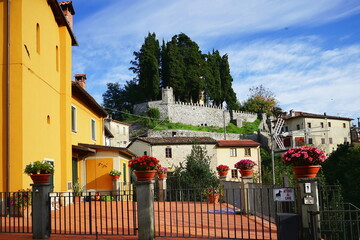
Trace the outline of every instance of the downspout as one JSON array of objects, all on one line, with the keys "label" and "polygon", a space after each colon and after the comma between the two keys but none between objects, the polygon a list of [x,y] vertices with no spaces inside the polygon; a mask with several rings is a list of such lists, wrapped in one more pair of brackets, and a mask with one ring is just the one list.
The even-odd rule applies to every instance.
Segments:
[{"label": "downspout", "polygon": [[5,108],[6,108],[5,112],[6,116],[6,130],[5,128],[6,148],[5,158],[6,162],[6,192],[10,192],[10,183],[9,179],[10,175],[10,0],[7,0],[6,8],[7,14],[7,40],[6,38],[7,43],[6,52],[7,56],[6,77],[6,104]]}]

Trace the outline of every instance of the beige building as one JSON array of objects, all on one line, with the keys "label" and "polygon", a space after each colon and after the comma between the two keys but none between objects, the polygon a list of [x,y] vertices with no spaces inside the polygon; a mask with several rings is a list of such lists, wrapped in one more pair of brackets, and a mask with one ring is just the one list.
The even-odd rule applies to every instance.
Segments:
[{"label": "beige building", "polygon": [[221,164],[226,165],[230,167],[231,171],[227,176],[226,180],[238,180],[240,176],[239,172],[234,167],[235,163],[243,159],[249,159],[253,161],[259,166],[254,167],[255,176],[260,176],[261,163],[260,148],[260,143],[254,141],[252,140],[242,139],[240,140],[222,140],[218,141],[216,147],[216,151],[217,165]]},{"label": "beige building", "polygon": [[327,155],[336,149],[338,144],[350,142],[351,138],[350,136],[351,118],[324,115],[301,112],[291,111],[288,115],[283,116],[284,122],[283,128],[282,130],[284,137],[283,141],[286,148],[301,146],[305,144],[313,145],[318,147],[325,151]]},{"label": "beige building", "polygon": [[216,168],[216,161],[213,161],[216,157],[216,149],[215,149],[217,141],[209,137],[165,137],[161,138],[151,137],[138,137],[132,141],[128,147],[130,151],[138,156],[147,155],[152,156],[160,160],[160,164],[165,167],[171,168],[180,165],[186,158],[191,152],[193,145],[195,144],[199,145],[207,150],[207,155],[212,158],[211,168]]},{"label": "beige building", "polygon": [[[132,141],[128,148],[133,153],[139,156],[148,155],[155,157],[160,160],[162,166],[171,168],[180,165],[191,152],[193,144],[197,144],[206,149],[209,157],[211,157],[211,168],[215,171],[217,166],[221,164],[227,165],[233,170],[227,175],[227,180],[238,180],[240,176],[234,167],[235,163],[243,159],[250,159],[257,163],[260,166],[261,162],[260,151],[260,143],[250,140],[226,140],[216,141],[215,139],[208,137],[165,137],[161,138],[151,137],[139,137]],[[254,168],[255,172],[259,173],[260,167],[256,167]]]},{"label": "beige building", "polygon": [[126,147],[129,143],[129,127],[131,124],[126,123],[115,120],[110,118],[105,118],[104,121],[105,128],[105,132],[109,132],[105,139],[105,145],[109,146],[126,148]]}]

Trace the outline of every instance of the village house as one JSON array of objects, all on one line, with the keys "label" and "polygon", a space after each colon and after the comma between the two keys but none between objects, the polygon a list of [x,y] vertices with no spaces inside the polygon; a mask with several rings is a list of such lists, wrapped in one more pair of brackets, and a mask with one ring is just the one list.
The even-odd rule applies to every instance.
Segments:
[{"label": "village house", "polygon": [[108,117],[104,119],[105,129],[105,131],[109,131],[110,134],[111,132],[111,136],[107,136],[105,141],[105,145],[109,146],[126,148],[129,143],[129,128],[131,124],[126,123],[115,120],[110,117]]},{"label": "village house", "polygon": [[291,110],[289,114],[287,114],[282,117],[285,120],[282,131],[284,137],[283,142],[285,147],[287,148],[299,146],[306,144],[313,145],[319,147],[326,152],[327,155],[337,149],[337,145],[347,143],[351,141],[350,131],[351,121],[353,119],[344,117],[330,116],[325,113],[323,114],[317,114],[295,111]]},{"label": "village house", "polygon": [[1,84],[0,111],[1,117],[0,138],[0,153],[1,157],[0,172],[0,192],[10,192],[29,187],[31,183],[31,178],[23,173],[25,166],[31,162],[38,161],[47,161],[54,165],[55,172],[51,181],[55,191],[68,191],[72,189],[73,184],[77,182],[87,189],[111,189],[111,177],[107,174],[114,168],[124,171],[122,182],[128,181],[130,175],[123,170],[128,160],[135,156],[125,148],[105,147],[105,135],[110,136],[111,132],[105,132],[104,121],[108,114],[101,107],[85,90],[86,82],[86,75],[80,74],[75,76],[75,81],[71,81],[72,51],[72,46],[78,46],[72,27],[72,16],[75,12],[71,1],[61,2],[54,0],[29,1],[25,0],[12,0],[10,5],[0,3],[0,13],[10,13],[2,15],[0,39],[1,52],[0,65]]},{"label": "village house", "polygon": [[186,158],[191,152],[193,145],[198,145],[206,149],[207,155],[211,158],[211,162],[210,166],[212,170],[216,171],[216,167],[221,164],[228,165],[231,170],[231,174],[228,174],[226,180],[238,180],[240,176],[238,172],[234,167],[235,163],[243,159],[250,159],[259,165],[259,166],[254,169],[257,174],[259,174],[261,168],[260,143],[250,140],[245,139],[241,140],[222,140],[218,141],[209,137],[138,137],[132,141],[128,147],[130,151],[139,156],[148,155],[155,157],[160,160],[161,165],[172,169],[183,164]]}]

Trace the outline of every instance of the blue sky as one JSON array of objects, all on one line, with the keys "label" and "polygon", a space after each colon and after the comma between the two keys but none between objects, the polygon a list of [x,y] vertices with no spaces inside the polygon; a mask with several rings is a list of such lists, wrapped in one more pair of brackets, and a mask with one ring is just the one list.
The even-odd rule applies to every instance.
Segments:
[{"label": "blue sky", "polygon": [[174,0],[170,1],[150,0],[72,0],[76,13],[74,17],[74,31],[80,46],[73,48],[73,74],[82,73],[87,74],[87,90],[100,104],[108,82],[118,82],[123,84],[135,76],[128,69],[133,58],[132,52],[139,50],[148,32],[155,32],[159,40],[169,41],[173,35],[183,32],[199,45],[204,54],[216,48],[223,54],[228,54],[231,71],[234,80],[233,87],[240,102],[247,99],[250,87],[262,85],[269,89],[275,94],[280,106],[286,111],[293,110],[355,118],[360,117],[360,0],[354,0],[229,0]]}]

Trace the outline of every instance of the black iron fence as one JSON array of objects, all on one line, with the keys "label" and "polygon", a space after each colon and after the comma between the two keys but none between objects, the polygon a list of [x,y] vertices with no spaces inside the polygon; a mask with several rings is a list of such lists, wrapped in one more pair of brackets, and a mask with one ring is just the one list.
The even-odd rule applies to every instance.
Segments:
[{"label": "black iron fence", "polygon": [[316,212],[309,212],[309,221],[311,225],[311,234],[315,240],[319,236],[328,240],[347,240],[360,239],[360,209],[350,203],[343,203],[340,187],[335,185],[320,185],[319,192],[320,211]]},{"label": "black iron fence", "polygon": [[24,190],[26,191],[10,192],[5,193],[3,192],[0,193],[0,233],[32,233],[32,220],[31,211],[32,213],[31,202],[32,197],[31,195],[31,191]]},{"label": "black iron fence", "polygon": [[137,221],[136,211],[137,205],[133,200],[133,190],[123,190],[119,192],[100,191],[83,193],[80,197],[71,192],[61,193],[50,193],[51,213],[51,234],[70,234],[75,235],[79,234],[124,235],[136,235]]},{"label": "black iron fence", "polygon": [[277,239],[277,229],[275,221],[276,211],[276,205],[270,197],[272,190],[269,188],[265,190],[259,187],[243,189],[235,188],[222,190],[218,199],[213,199],[215,194],[209,194],[207,189],[171,189],[155,192],[154,214],[155,218],[155,226],[156,236],[167,237],[204,238],[241,239]]}]

